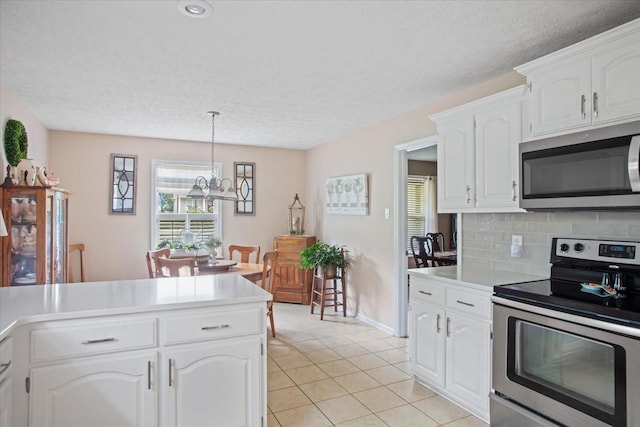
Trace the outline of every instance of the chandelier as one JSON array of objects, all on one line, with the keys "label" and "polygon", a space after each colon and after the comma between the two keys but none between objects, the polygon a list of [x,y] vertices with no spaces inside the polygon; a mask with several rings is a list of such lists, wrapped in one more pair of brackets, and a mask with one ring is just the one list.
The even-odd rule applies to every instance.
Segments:
[{"label": "chandelier", "polygon": [[[221,113],[209,110],[208,114],[211,115],[212,122],[211,145],[211,176],[209,180],[202,176],[196,177],[192,188],[187,195],[187,197],[195,199],[223,200],[236,201],[238,198],[235,190],[233,187],[233,182],[227,178],[220,179],[215,176],[214,165],[214,154],[215,142],[214,144],[215,117]],[[224,187],[228,181],[228,187]]]}]

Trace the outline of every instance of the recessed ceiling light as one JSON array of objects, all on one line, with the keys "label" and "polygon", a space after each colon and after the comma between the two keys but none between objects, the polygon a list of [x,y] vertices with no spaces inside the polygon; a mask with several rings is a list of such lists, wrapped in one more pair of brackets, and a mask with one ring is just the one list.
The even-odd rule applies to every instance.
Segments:
[{"label": "recessed ceiling light", "polygon": [[205,1],[201,0],[178,0],[177,5],[178,10],[185,15],[190,17],[197,18],[204,18],[212,15],[213,11],[213,7]]}]

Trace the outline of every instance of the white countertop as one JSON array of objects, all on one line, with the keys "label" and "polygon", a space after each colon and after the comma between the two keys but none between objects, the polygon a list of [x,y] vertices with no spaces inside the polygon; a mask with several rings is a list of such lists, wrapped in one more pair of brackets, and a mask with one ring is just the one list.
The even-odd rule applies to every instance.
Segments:
[{"label": "white countertop", "polygon": [[490,292],[494,285],[524,282],[549,279],[545,277],[523,273],[466,267],[462,265],[438,267],[408,269],[409,274],[454,282],[458,284],[463,284],[469,287]]},{"label": "white countertop", "polygon": [[272,295],[236,273],[188,277],[62,284],[0,287],[0,340],[13,328],[23,323],[42,321],[161,310],[213,306],[232,303],[268,301],[272,299]]}]

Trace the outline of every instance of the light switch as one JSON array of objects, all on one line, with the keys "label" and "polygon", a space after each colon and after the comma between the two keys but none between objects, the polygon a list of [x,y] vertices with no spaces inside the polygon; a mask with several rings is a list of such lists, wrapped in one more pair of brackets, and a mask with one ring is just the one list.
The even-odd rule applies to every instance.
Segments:
[{"label": "light switch", "polygon": [[387,219],[387,221],[390,217],[390,210],[389,208],[385,208],[384,213],[385,219]]},{"label": "light switch", "polygon": [[511,253],[511,257],[514,258],[522,258],[523,254],[523,236],[521,235],[512,235]]}]

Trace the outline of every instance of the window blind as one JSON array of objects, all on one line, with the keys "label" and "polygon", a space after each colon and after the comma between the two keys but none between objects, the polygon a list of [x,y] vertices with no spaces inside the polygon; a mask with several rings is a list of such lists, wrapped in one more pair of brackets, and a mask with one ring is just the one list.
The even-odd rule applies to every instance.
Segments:
[{"label": "window blind", "polygon": [[416,176],[409,176],[407,182],[407,249],[408,253],[411,253],[410,241],[411,236],[425,236],[425,186],[424,177]]}]

